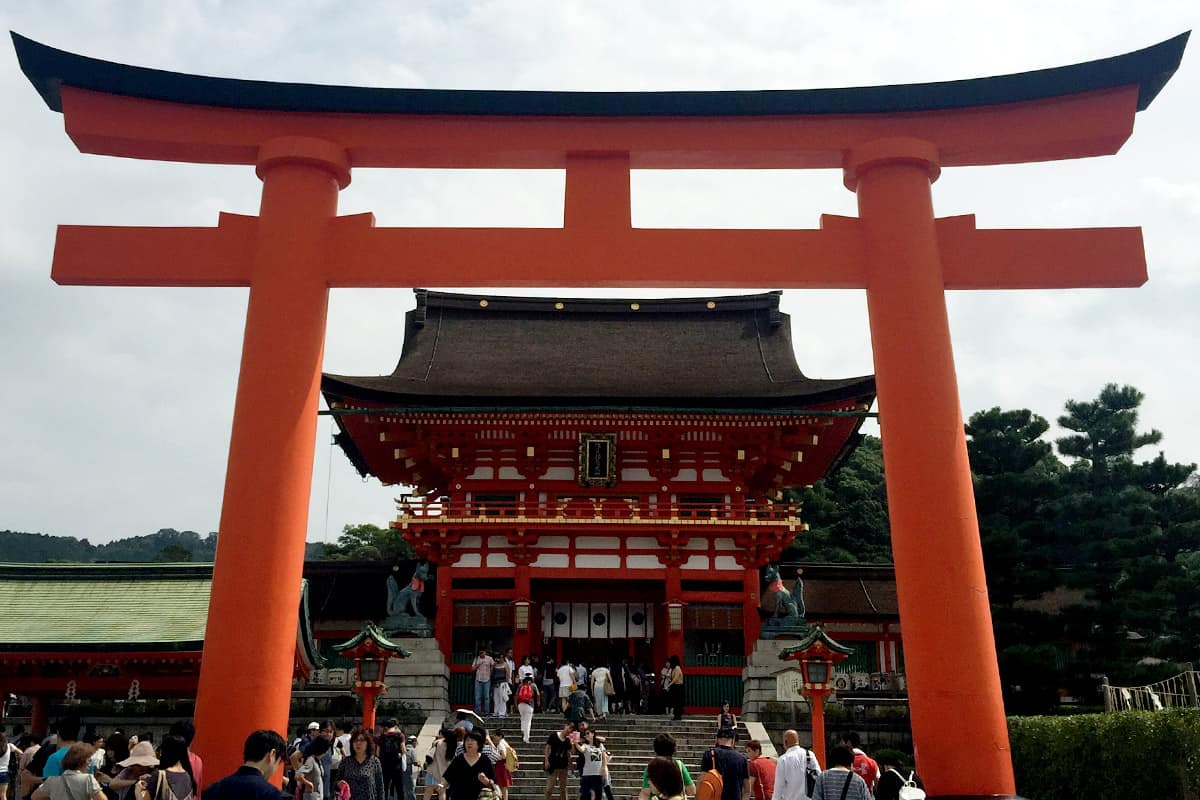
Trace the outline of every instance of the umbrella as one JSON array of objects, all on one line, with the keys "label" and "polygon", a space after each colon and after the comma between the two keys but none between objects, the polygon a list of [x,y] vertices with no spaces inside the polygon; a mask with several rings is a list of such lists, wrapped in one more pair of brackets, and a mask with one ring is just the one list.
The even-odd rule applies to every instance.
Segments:
[{"label": "umbrella", "polygon": [[453,712],[447,721],[447,727],[453,727],[457,720],[458,715],[461,714],[476,727],[482,730],[486,730],[486,726],[482,718],[472,711],[467,709],[461,709]]}]

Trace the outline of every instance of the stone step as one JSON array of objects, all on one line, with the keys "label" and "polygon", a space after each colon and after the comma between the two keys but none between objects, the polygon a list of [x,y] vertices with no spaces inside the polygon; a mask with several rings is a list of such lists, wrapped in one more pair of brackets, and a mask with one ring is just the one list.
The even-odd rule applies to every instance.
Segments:
[{"label": "stone step", "polygon": [[[714,715],[693,716],[677,722],[661,715],[614,715],[591,726],[606,738],[605,745],[613,754],[609,767],[612,790],[617,800],[631,800],[640,792],[643,769],[653,756],[652,742],[662,732],[669,732],[676,739],[676,756],[684,762],[695,778],[700,774],[699,764],[705,752],[714,745],[716,722]],[[531,743],[521,741],[519,717],[487,717],[483,720],[490,731],[503,730],[510,746],[516,749],[522,765],[514,777],[514,785],[509,791],[509,800],[534,800],[543,797],[546,777],[542,768],[543,744],[547,737],[561,729],[563,720],[559,714],[539,713],[534,717],[531,729]],[[579,775],[571,771],[568,780],[568,796],[575,799],[578,794]],[[739,737],[743,742],[747,737],[745,726],[739,724]]]}]

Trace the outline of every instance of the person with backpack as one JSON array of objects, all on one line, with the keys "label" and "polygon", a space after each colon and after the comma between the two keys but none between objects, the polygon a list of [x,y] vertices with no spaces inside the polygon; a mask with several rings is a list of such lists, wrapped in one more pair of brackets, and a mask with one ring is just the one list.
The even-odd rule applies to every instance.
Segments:
[{"label": "person with backpack", "polygon": [[377,739],[377,753],[383,775],[384,795],[387,800],[405,800],[407,795],[404,789],[404,774],[412,775],[404,734],[399,729],[396,718],[388,718],[383,721],[385,732]]},{"label": "person with backpack", "polygon": [[743,796],[749,800],[752,788],[746,757],[733,748],[735,733],[731,728],[722,728],[717,733],[715,747],[709,749],[702,758],[701,765],[702,776],[697,788],[697,800],[743,800]]},{"label": "person with backpack", "polygon": [[520,719],[520,725],[522,736],[522,741],[526,744],[530,743],[530,735],[533,715],[538,703],[538,691],[534,683],[534,675],[525,675],[516,693],[516,700],[517,708]]},{"label": "person with backpack", "polygon": [[871,800],[871,795],[865,782],[858,774],[853,771],[854,755],[853,750],[845,745],[838,745],[831,750],[829,756],[830,768],[819,774],[814,787],[813,800]]},{"label": "person with backpack", "polygon": [[191,769],[186,740],[179,735],[167,735],[162,741],[159,751],[159,764],[147,775],[141,778],[134,788],[134,800],[191,800],[197,794],[197,787]]},{"label": "person with backpack", "polygon": [[797,731],[788,729],[784,734],[783,741],[785,752],[779,757],[776,768],[772,800],[810,800],[817,776],[821,773],[820,766],[812,751],[801,747]]}]

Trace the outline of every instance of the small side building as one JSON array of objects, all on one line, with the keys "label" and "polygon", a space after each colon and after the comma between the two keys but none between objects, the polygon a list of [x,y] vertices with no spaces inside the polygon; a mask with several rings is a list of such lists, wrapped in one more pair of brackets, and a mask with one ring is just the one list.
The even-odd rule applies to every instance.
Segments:
[{"label": "small side building", "polygon": [[[31,730],[40,735],[46,733],[51,703],[66,706],[89,700],[108,699],[133,704],[153,698],[195,698],[207,624],[212,577],[212,564],[0,564],[0,609],[4,609],[0,633],[0,719],[4,716],[3,699],[12,694],[31,699]],[[306,679],[323,663],[309,621],[306,583],[296,617],[295,676]],[[237,625],[238,619],[213,619],[212,624]]]}]

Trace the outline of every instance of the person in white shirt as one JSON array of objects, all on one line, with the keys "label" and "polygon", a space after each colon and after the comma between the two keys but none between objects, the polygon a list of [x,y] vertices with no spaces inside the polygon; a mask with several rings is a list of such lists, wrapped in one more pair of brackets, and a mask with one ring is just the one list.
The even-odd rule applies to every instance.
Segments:
[{"label": "person in white shirt", "polygon": [[774,791],[771,800],[811,800],[807,789],[807,774],[811,771],[815,774],[820,772],[820,767],[814,754],[799,745],[799,736],[796,730],[786,730],[783,739],[785,751],[779,758],[776,769]]},{"label": "person in white shirt", "polygon": [[571,691],[571,687],[575,682],[575,671],[569,661],[565,661],[557,670],[558,684],[558,696],[560,700],[560,709],[565,713],[567,706],[567,699],[570,695]]},{"label": "person in white shirt", "polygon": [[606,692],[606,686],[609,680],[609,669],[601,664],[593,670],[591,676],[591,688],[598,719],[605,719],[608,712],[608,696]]}]

